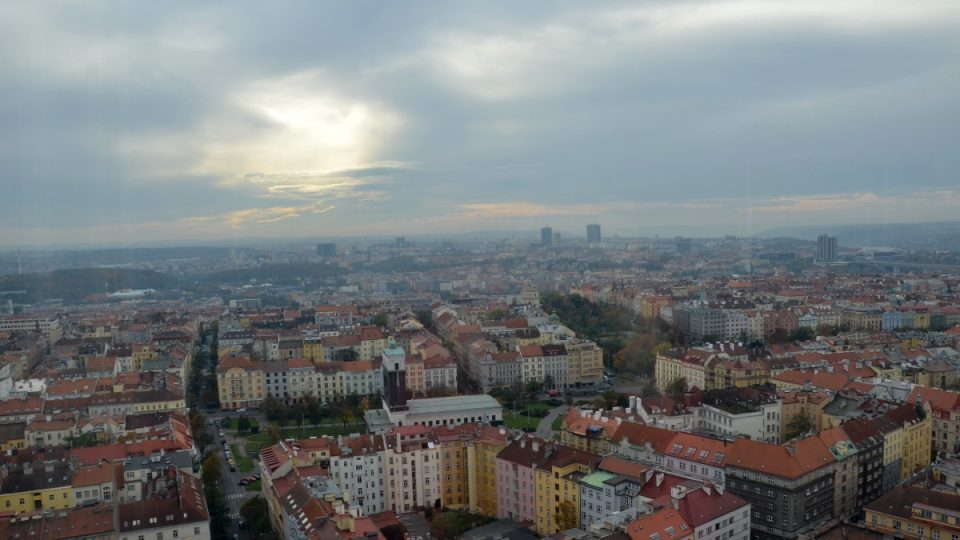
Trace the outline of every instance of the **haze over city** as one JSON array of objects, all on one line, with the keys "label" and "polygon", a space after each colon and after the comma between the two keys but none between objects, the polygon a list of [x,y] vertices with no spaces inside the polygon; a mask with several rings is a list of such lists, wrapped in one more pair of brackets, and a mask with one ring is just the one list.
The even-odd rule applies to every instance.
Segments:
[{"label": "haze over city", "polygon": [[957,216],[960,71],[960,4],[955,2],[833,1],[826,2],[674,1],[635,4],[566,2],[389,4],[366,2],[278,5],[257,2],[212,4],[17,3],[0,7],[3,84],[0,88],[0,227],[5,245],[64,244],[128,244],[134,242],[512,230],[533,230],[545,224],[574,232],[602,218],[608,234],[752,235],[784,225],[948,221]]}]

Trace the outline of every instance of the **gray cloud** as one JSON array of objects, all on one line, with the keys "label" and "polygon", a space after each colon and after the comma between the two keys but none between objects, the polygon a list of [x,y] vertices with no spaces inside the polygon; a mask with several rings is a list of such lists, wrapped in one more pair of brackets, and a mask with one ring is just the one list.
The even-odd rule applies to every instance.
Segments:
[{"label": "gray cloud", "polygon": [[[150,240],[178,235],[221,237],[251,225],[263,236],[299,235],[317,228],[343,234],[429,230],[441,221],[448,230],[532,226],[546,220],[578,231],[586,220],[603,219],[624,230],[643,232],[665,223],[693,224],[705,233],[810,221],[841,223],[854,216],[870,219],[881,206],[890,220],[954,219],[960,156],[953,148],[960,135],[960,5],[948,1],[726,2],[573,3],[391,4],[359,2],[278,7],[261,3],[136,5],[31,3],[0,8],[8,32],[0,37],[0,70],[0,188],[0,224],[21,242],[65,241],[64,235],[109,237],[120,223]],[[936,205],[927,193],[945,194]],[[231,227],[210,227],[219,218]]]}]

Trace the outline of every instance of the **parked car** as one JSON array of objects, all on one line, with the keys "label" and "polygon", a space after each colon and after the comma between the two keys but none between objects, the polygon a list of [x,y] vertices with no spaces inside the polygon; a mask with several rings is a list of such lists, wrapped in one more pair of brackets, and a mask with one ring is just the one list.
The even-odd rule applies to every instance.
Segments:
[{"label": "parked car", "polygon": [[250,482],[245,478],[243,479],[241,479],[238,483],[239,486],[245,486],[249,484]]},{"label": "parked car", "polygon": [[257,473],[252,476],[254,479],[255,480],[260,480],[261,478],[261,474],[259,473]]},{"label": "parked car", "polygon": [[241,408],[234,411],[237,413],[245,413],[246,411],[246,409],[245,408]]},{"label": "parked car", "polygon": [[236,472],[236,468],[235,465],[231,464],[230,465],[230,471],[232,472]]}]

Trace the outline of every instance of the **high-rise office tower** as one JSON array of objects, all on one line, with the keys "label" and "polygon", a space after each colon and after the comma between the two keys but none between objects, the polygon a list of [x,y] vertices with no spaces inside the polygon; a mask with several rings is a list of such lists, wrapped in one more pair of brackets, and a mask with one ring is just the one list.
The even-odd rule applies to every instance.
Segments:
[{"label": "high-rise office tower", "polygon": [[588,243],[601,243],[601,226],[598,224],[588,224],[586,227],[586,234]]},{"label": "high-rise office tower", "polygon": [[559,232],[554,232],[553,235],[553,245],[558,246],[556,245],[560,245],[561,241],[561,233]]},{"label": "high-rise office tower", "polygon": [[554,235],[551,227],[547,226],[540,229],[541,237],[541,244],[544,246],[553,246]]},{"label": "high-rise office tower", "polygon": [[821,262],[833,262],[837,261],[837,252],[838,246],[836,236],[819,235],[817,241],[817,260]]}]

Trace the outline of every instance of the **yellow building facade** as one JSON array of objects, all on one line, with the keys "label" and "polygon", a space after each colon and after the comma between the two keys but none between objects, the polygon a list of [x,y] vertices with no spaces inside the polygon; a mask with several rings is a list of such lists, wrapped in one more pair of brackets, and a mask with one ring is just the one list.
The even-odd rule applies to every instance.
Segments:
[{"label": "yellow building facade", "polygon": [[902,442],[903,456],[901,464],[901,480],[905,480],[921,469],[927,467],[931,462],[931,417],[929,404],[925,408],[926,413],[922,419],[907,419],[903,425]]},{"label": "yellow building facade", "polygon": [[491,516],[496,516],[498,511],[497,500],[496,455],[507,446],[506,432],[496,428],[484,428],[484,432],[468,449],[468,462],[470,469],[470,474],[468,490],[470,495],[471,511]]},{"label": "yellow building facade", "polygon": [[323,344],[320,338],[312,339],[308,338],[304,340],[302,352],[303,352],[303,357],[310,359],[315,364],[319,364],[325,361],[324,350]]},{"label": "yellow building facade", "polygon": [[556,534],[560,529],[556,517],[562,510],[562,503],[568,502],[575,520],[575,527],[580,527],[580,478],[592,471],[598,460],[596,455],[578,451],[565,447],[555,447],[553,452],[545,462],[536,468],[536,531],[544,536]]},{"label": "yellow building facade", "polygon": [[257,407],[265,397],[264,372],[248,358],[243,356],[230,356],[221,360],[217,368],[218,395],[222,409],[228,410],[232,409]]},{"label": "yellow building facade", "polygon": [[[31,512],[41,510],[55,510],[72,508],[75,504],[74,492],[69,480],[71,475],[66,471],[59,471],[51,472],[37,471],[24,476],[35,476],[31,482],[26,482],[18,486],[5,485],[0,496],[0,511],[9,512]],[[42,482],[46,477],[50,477],[54,482]],[[64,474],[66,474],[67,482],[62,480]],[[7,493],[7,489],[18,490]]]},{"label": "yellow building facade", "polygon": [[469,507],[469,469],[468,450],[472,442],[461,437],[451,438],[445,437],[443,433],[437,433],[440,439],[441,473],[441,499],[444,507],[457,510],[462,510]]}]

